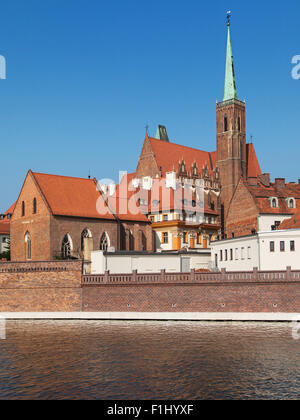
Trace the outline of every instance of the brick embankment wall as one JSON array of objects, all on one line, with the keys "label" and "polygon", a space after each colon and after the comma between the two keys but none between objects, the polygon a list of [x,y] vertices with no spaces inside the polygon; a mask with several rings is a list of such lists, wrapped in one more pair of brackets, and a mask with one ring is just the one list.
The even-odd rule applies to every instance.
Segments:
[{"label": "brick embankment wall", "polygon": [[98,277],[88,276],[83,276],[83,311],[88,312],[200,312],[207,312],[226,313],[231,312],[252,313],[256,312],[267,313],[300,313],[300,274],[288,271],[280,273],[265,273],[199,274],[163,275],[107,276]]},{"label": "brick embankment wall", "polygon": [[81,291],[82,261],[72,261],[68,262],[54,261],[56,262],[0,263],[0,312],[72,312],[81,311]]}]

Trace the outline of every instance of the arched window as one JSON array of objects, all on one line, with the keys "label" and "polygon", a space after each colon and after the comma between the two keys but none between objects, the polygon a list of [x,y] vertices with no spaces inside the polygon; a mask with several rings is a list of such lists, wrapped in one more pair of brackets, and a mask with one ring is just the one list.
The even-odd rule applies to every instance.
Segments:
[{"label": "arched window", "polygon": [[66,234],[63,239],[62,244],[61,250],[62,254],[62,258],[65,259],[69,259],[71,258],[72,250],[72,242],[71,238],[69,234]]},{"label": "arched window", "polygon": [[241,118],[239,115],[238,120],[238,130],[240,133],[241,129]]},{"label": "arched window", "polygon": [[133,233],[130,229],[129,234],[129,249],[130,251],[134,251],[135,247],[135,242]]},{"label": "arched window", "polygon": [[293,209],[295,207],[294,200],[295,199],[290,199],[289,202],[289,208]]},{"label": "arched window", "polygon": [[37,212],[37,202],[36,198],[34,198],[33,203],[33,214],[36,214]]},{"label": "arched window", "polygon": [[140,231],[141,248],[141,251],[146,251],[147,249],[147,243],[146,234],[145,236],[144,232]]},{"label": "arched window", "polygon": [[86,229],[82,232],[81,237],[81,251],[84,252],[84,241],[85,243],[84,239],[87,238],[92,238],[92,235],[89,229]]},{"label": "arched window", "polygon": [[29,232],[28,231],[25,235],[25,246],[26,260],[31,260],[32,256],[32,251],[31,236]]},{"label": "arched window", "polygon": [[105,251],[107,251],[109,246],[110,246],[110,242],[108,234],[105,231],[102,235],[100,242],[100,250]]},{"label": "arched window", "polygon": [[224,132],[227,132],[228,130],[228,118],[226,114],[225,113],[224,120]]},{"label": "arched window", "polygon": [[25,203],[26,202],[22,201],[22,217],[26,216],[25,215]]},{"label": "arched window", "polygon": [[276,198],[273,198],[272,201],[272,208],[277,208],[277,202]]}]

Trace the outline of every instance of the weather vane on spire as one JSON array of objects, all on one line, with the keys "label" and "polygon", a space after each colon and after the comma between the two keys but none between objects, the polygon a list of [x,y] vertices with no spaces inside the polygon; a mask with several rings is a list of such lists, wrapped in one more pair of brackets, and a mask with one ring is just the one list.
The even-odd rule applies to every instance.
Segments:
[{"label": "weather vane on spire", "polygon": [[231,21],[231,11],[227,11],[227,25],[229,28]]}]

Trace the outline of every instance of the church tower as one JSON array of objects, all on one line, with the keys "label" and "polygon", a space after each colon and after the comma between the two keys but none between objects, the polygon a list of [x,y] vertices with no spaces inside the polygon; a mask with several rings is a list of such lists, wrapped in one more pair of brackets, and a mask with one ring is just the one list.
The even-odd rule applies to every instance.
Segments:
[{"label": "church tower", "polygon": [[245,102],[241,102],[238,98],[234,68],[230,31],[230,12],[228,15],[228,33],[224,97],[223,101],[217,104],[216,115],[217,113],[217,166],[220,172],[221,190],[221,197],[223,226],[224,228],[224,222],[230,201],[241,176],[247,178],[246,135],[246,115]]}]

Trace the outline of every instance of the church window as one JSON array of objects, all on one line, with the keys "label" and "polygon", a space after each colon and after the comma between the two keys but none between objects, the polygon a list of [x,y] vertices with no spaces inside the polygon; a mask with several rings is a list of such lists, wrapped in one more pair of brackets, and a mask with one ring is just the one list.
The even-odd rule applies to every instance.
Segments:
[{"label": "church window", "polygon": [[227,132],[228,130],[228,118],[226,114],[224,117],[224,132]]},{"label": "church window", "polygon": [[62,244],[61,251],[63,260],[64,259],[69,259],[71,258],[72,250],[72,242],[71,238],[69,234],[66,234],[63,239]]},{"label": "church window", "polygon": [[22,217],[26,216],[25,215],[25,203],[26,202],[22,201]]},{"label": "church window", "polygon": [[30,233],[28,231],[25,236],[25,242],[26,256],[26,260],[31,260],[32,256],[31,237]]},{"label": "church window", "polygon": [[34,198],[33,203],[33,214],[36,214],[37,212],[37,202],[36,198]]},{"label": "church window", "polygon": [[241,118],[239,115],[238,120],[238,130],[240,133],[241,129]]},{"label": "church window", "polygon": [[103,251],[107,251],[109,246],[109,238],[106,232],[105,231],[102,235],[100,242],[100,250]]},{"label": "church window", "polygon": [[130,251],[134,251],[135,247],[135,241],[134,236],[132,231],[129,231],[129,249]]}]

